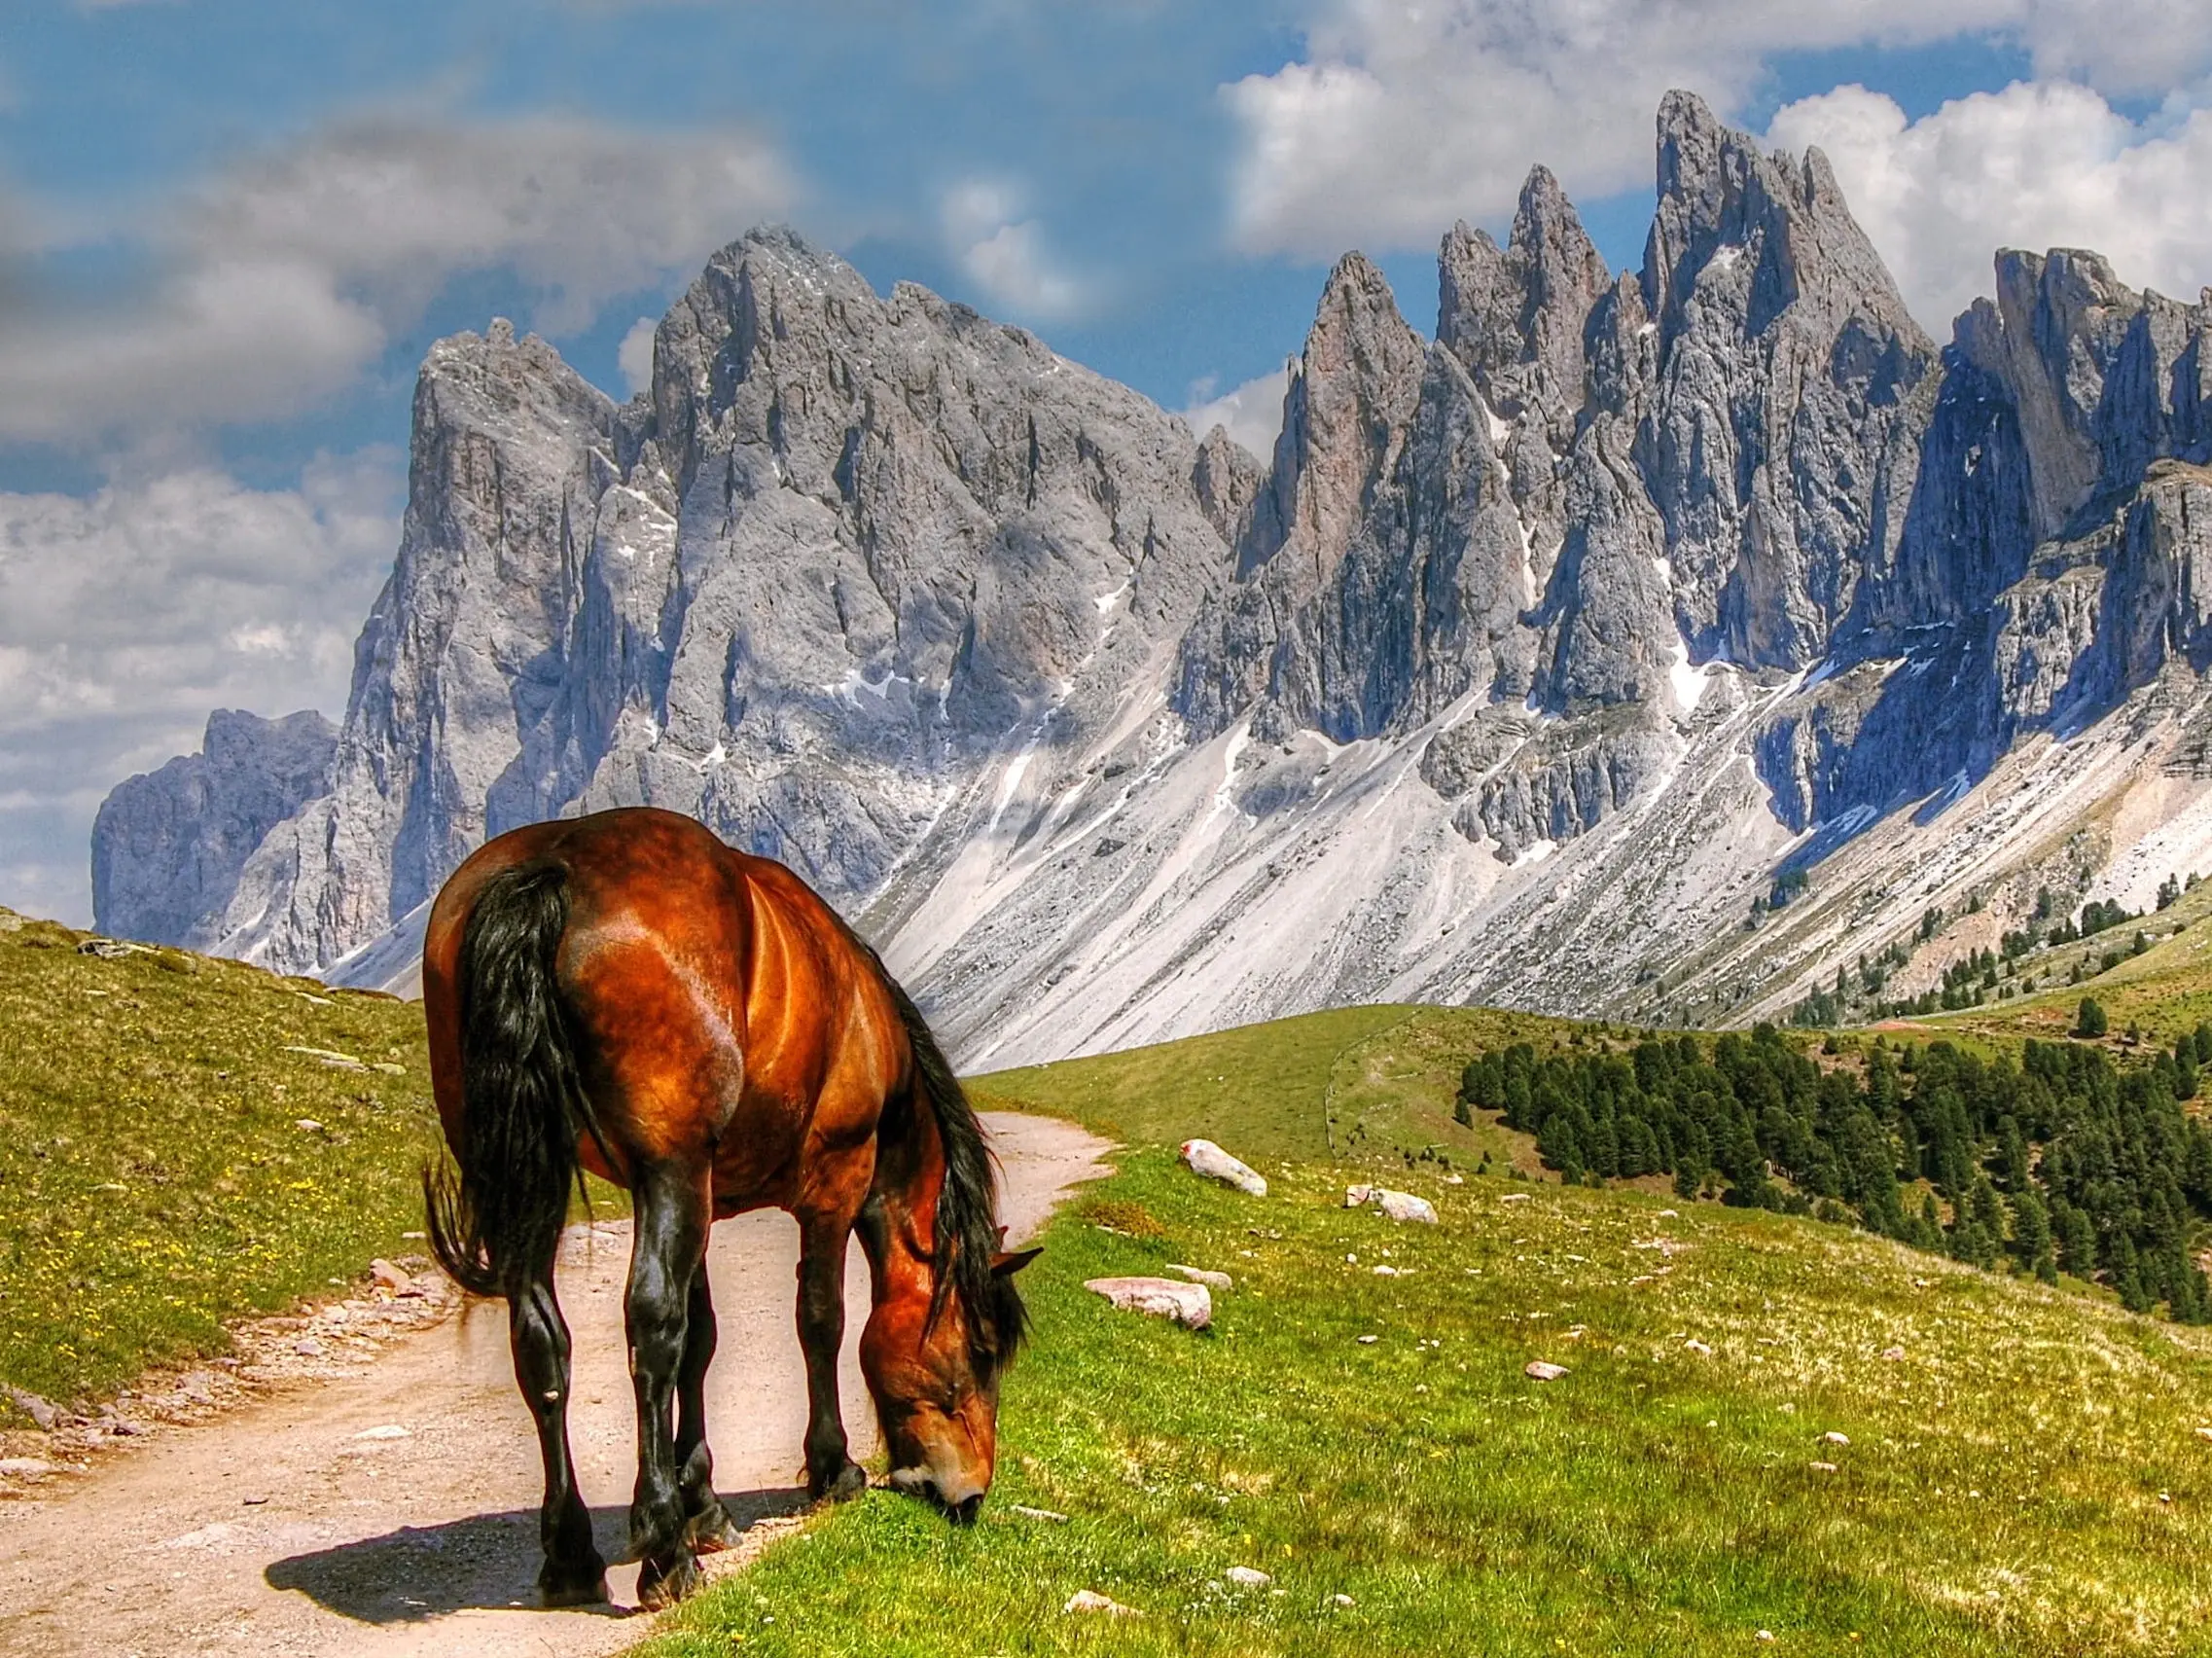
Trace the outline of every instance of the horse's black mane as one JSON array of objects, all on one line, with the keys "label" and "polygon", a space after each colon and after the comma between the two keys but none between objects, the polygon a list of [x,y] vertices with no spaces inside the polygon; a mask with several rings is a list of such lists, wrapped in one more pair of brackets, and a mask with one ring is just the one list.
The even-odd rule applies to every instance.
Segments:
[{"label": "horse's black mane", "polygon": [[980,1381],[986,1381],[1011,1358],[1026,1333],[1027,1315],[1011,1276],[992,1271],[999,1244],[995,1161],[974,1108],[918,1009],[870,950],[908,1034],[915,1067],[917,1090],[933,1109],[943,1149],[945,1173],[936,1207],[935,1280],[930,1317],[935,1322],[948,1290],[958,1294],[967,1324],[973,1366]]}]

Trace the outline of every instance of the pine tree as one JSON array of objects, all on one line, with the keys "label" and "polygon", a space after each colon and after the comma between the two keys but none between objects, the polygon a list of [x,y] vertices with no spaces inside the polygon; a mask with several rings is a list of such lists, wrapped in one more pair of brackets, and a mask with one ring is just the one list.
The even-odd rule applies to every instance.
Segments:
[{"label": "pine tree", "polygon": [[2108,1022],[2106,1013],[2094,998],[2085,996],[2079,1005],[2077,1025],[2074,1034],[2086,1038],[2100,1038],[2106,1035],[2108,1030]]},{"label": "pine tree", "polygon": [[2013,1250],[2022,1272],[2031,1274],[2045,1283],[2055,1283],[2057,1276],[2055,1262],[2052,1256],[2052,1232],[2048,1208],[2042,1198],[2030,1189],[2022,1189],[2012,1198]]}]

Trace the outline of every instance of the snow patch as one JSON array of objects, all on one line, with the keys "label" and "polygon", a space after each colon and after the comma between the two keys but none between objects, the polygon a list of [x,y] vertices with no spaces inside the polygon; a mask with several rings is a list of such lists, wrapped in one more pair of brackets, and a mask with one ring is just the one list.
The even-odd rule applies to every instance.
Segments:
[{"label": "snow patch", "polygon": [[1124,581],[1122,585],[1111,592],[1093,598],[1093,604],[1100,615],[1109,614],[1129,591],[1131,583]]},{"label": "snow patch", "polygon": [[1673,649],[1673,661],[1668,669],[1668,675],[1678,708],[1685,716],[1694,710],[1702,697],[1711,667],[1692,667],[1689,643],[1679,640]]},{"label": "snow patch", "polygon": [[1513,860],[1513,867],[1516,868],[1538,864],[1547,861],[1557,849],[1557,844],[1550,839],[1541,839],[1527,845]]}]

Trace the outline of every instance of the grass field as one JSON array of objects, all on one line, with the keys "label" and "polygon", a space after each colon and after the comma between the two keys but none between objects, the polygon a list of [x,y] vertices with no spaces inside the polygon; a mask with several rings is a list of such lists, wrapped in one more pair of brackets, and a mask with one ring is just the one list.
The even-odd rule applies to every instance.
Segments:
[{"label": "grass field", "polygon": [[[1333,1166],[1315,1115],[1425,1130],[1442,1076],[1457,1076],[1456,1013],[1368,1010],[976,1080],[979,1098],[1065,1112],[1124,1138],[1122,1172],[1064,1211],[1026,1280],[1039,1336],[1007,1387],[1001,1481],[979,1528],[956,1533],[915,1503],[881,1492],[828,1516],[669,1620],[642,1654],[1309,1653],[2180,1653],[2212,1649],[2212,1334],[2134,1317],[2106,1303],[1974,1270],[1840,1228],[1652,1196],[1403,1167],[1404,1143],[1378,1133]],[[1228,1270],[1238,1278],[1203,1337],[1114,1313],[1079,1287],[1086,1277],[1157,1270],[1170,1260]],[[1251,1155],[1274,1184],[1265,1201],[1200,1182],[1176,1166],[1169,1142],[1198,1131]],[[1441,1228],[1404,1228],[1340,1207],[1343,1180],[1364,1163],[1438,1204]],[[1069,1595],[1088,1587],[1142,1612],[1127,1621],[1060,1612]],[[1239,1590],[1223,1575],[1234,1565],[1266,1569],[1272,1585]],[[1522,1374],[1539,1357],[1570,1368],[1548,1386]],[[1014,1515],[1017,1503],[1067,1514],[1064,1526]]]},{"label": "grass field", "polygon": [[[1028,1282],[1039,1338],[1008,1385],[1000,1485],[978,1529],[957,1533],[913,1502],[881,1492],[832,1515],[674,1617],[641,1651],[655,1658],[729,1653],[1723,1653],[1765,1649],[1813,1653],[2185,1652],[2212,1643],[2212,1339],[1817,1225],[1620,1192],[1414,1176],[1445,1216],[1435,1232],[1342,1209],[1338,1172],[1270,1162],[1271,1196],[1259,1202],[1196,1181],[1158,1150],[1138,1153],[1089,1206],[1143,1238],[1100,1231],[1081,1207],[1060,1221]],[[1233,1272],[1208,1337],[1115,1314],[1079,1287],[1088,1276],[1157,1270],[1171,1259]],[[1068,1596],[1088,1587],[1144,1613],[1124,1622],[1061,1613]],[[1238,1591],[1223,1575],[1235,1565],[1267,1570],[1271,1587]],[[1570,1367],[1549,1386],[1521,1374],[1537,1357]],[[1014,1515],[1016,1502],[1069,1515],[1065,1526]]]},{"label": "grass field", "polygon": [[108,961],[77,953],[82,934],[0,910],[0,1381],[65,1402],[111,1391],[153,1362],[222,1351],[225,1318],[276,1309],[361,1274],[372,1258],[415,1248],[402,1235],[422,1225],[416,1171],[435,1144],[419,1007],[164,950]]}]

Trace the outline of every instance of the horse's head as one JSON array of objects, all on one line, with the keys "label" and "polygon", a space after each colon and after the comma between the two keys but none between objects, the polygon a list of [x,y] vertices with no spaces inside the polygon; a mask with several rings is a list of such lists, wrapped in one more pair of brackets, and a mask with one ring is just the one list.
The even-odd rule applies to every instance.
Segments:
[{"label": "horse's head", "polygon": [[1032,1249],[988,1256],[968,1272],[955,1260],[941,1286],[936,1271],[916,1276],[907,1292],[879,1298],[863,1335],[860,1356],[890,1458],[892,1486],[938,1502],[956,1523],[972,1523],[994,1475],[999,1378],[1021,1335],[1025,1316],[1011,1276],[1041,1251]]}]

